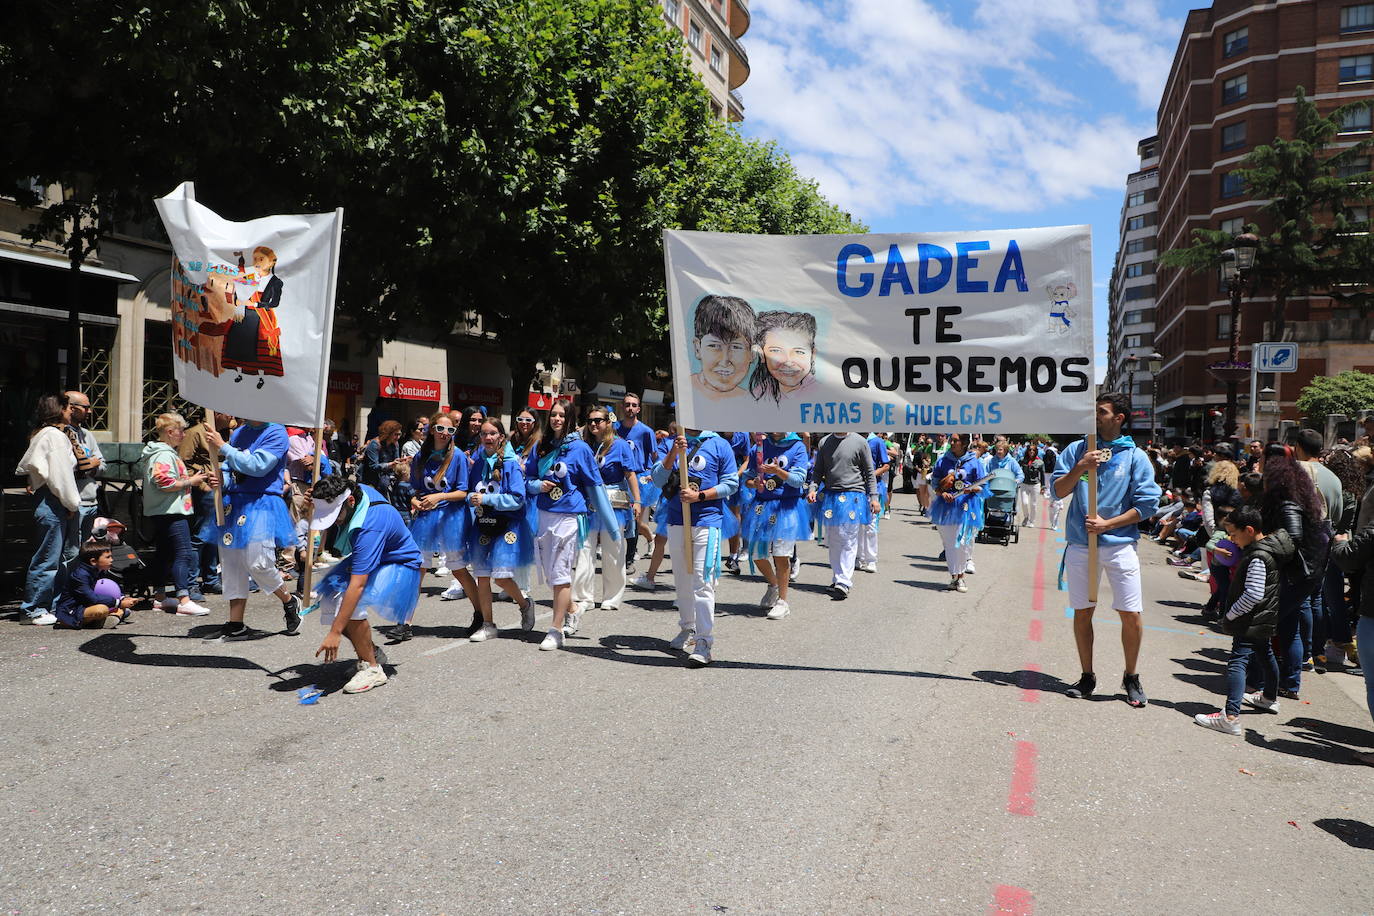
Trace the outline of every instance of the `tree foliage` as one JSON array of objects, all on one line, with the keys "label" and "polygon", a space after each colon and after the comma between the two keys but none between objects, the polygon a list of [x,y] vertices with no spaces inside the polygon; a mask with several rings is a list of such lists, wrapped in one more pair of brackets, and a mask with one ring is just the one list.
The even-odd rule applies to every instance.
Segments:
[{"label": "tree foliage", "polygon": [[1323,376],[1315,378],[1299,394],[1296,404],[1300,416],[1320,420],[1331,414],[1341,414],[1355,419],[1361,411],[1374,409],[1374,375],[1349,369],[1335,376]]}]

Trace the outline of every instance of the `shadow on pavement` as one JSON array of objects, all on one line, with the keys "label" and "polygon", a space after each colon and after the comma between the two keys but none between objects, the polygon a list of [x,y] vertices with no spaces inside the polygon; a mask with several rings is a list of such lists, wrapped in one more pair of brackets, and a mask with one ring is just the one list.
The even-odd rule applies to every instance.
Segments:
[{"label": "shadow on pavement", "polygon": [[1349,748],[1329,741],[1314,735],[1304,736],[1305,740],[1292,740],[1288,738],[1278,738],[1270,739],[1251,730],[1247,730],[1245,737],[1247,743],[1257,747],[1295,756],[1331,763],[1356,766],[1363,765],[1354,759]]},{"label": "shadow on pavement", "polygon": [[[154,652],[141,652],[132,636],[115,632],[109,632],[91,639],[79,647],[81,652],[101,659],[128,664],[162,667],[205,668],[255,670],[270,674],[269,670],[250,660],[238,656],[181,654]],[[193,640],[195,636],[140,636],[140,639],[160,639]]]},{"label": "shadow on pavement", "polygon": [[1348,845],[1358,849],[1374,850],[1374,827],[1364,822],[1343,818],[1325,818],[1314,821],[1313,825],[1339,839]]},{"label": "shadow on pavement", "polygon": [[1193,602],[1174,600],[1161,600],[1154,602],[1161,606],[1191,610],[1201,610],[1203,606],[1203,602]]},{"label": "shadow on pavement", "polygon": [[[1313,733],[1310,737],[1348,745],[1357,745],[1365,747],[1374,747],[1374,732],[1364,729],[1318,720],[1308,717],[1297,717],[1285,724],[1290,728]],[[1300,733],[1298,737],[1308,737],[1310,735]]]},{"label": "shadow on pavement", "polygon": [[934,582],[911,580],[894,580],[894,584],[927,590],[944,592],[949,590],[949,586],[948,582]]}]

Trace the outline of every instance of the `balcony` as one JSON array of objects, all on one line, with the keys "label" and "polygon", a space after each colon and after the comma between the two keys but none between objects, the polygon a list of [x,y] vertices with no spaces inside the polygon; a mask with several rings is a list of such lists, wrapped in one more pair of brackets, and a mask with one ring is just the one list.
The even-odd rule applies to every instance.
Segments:
[{"label": "balcony", "polygon": [[729,0],[729,24],[732,38],[738,40],[749,30],[751,19],[746,0]]},{"label": "balcony", "polygon": [[743,99],[739,92],[735,90],[730,90],[728,94],[728,108],[729,120],[733,122],[743,120],[745,108]]}]

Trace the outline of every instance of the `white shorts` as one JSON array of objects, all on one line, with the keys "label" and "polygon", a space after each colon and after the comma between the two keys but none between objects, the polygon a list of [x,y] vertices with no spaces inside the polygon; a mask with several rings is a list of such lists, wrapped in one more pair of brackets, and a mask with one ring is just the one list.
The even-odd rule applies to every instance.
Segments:
[{"label": "white shorts", "polygon": [[[1111,588],[1114,608],[1119,611],[1141,613],[1143,609],[1139,560],[1135,543],[1099,546],[1097,579],[1100,583],[1101,571],[1105,570]],[[1083,609],[1094,605],[1088,598],[1089,584],[1088,547],[1069,544],[1066,555],[1065,568],[1070,604],[1075,609]]]},{"label": "white shorts", "polygon": [[777,558],[790,558],[795,550],[796,540],[775,540],[771,542],[769,550],[771,556]]},{"label": "white shorts", "polygon": [[[325,626],[332,626],[342,602],[345,592],[340,592],[335,595],[321,597],[319,610],[321,624]],[[351,620],[362,620],[367,619],[368,615],[366,610],[360,606],[351,615]]]},{"label": "white shorts", "polygon": [[579,547],[579,536],[578,516],[574,514],[556,513],[540,510],[538,528],[535,543],[537,561],[544,579],[549,586],[571,585]]},{"label": "white shorts", "polygon": [[508,579],[514,579],[514,571],[510,569],[505,569],[499,568],[495,569],[474,564],[470,567],[472,575],[477,578]]}]

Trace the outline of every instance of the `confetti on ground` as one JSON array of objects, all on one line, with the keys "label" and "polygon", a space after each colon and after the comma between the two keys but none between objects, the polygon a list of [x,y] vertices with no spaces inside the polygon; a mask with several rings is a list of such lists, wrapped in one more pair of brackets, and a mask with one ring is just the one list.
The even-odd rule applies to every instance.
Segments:
[{"label": "confetti on ground", "polygon": [[1287,823],[1297,829],[1301,829],[1298,824],[1294,821],[1289,820]]},{"label": "confetti on ground", "polygon": [[1247,769],[1243,768],[1239,769],[1239,773],[1250,776],[1254,776],[1255,774]]}]

